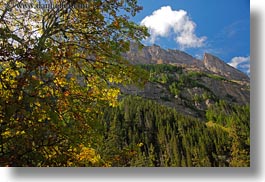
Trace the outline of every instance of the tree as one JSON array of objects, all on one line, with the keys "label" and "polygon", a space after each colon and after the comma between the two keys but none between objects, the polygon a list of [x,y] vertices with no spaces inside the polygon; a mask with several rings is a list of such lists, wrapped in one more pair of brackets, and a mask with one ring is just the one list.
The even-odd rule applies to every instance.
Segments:
[{"label": "tree", "polygon": [[[130,41],[138,42],[143,38],[147,36],[146,29],[129,21],[129,17],[134,15],[142,8],[137,5],[137,0],[110,0],[106,1],[100,0],[87,1],[83,0],[71,1],[56,0],[53,7],[47,8],[41,8],[38,1],[34,0],[29,5],[27,0],[16,1],[12,0],[0,1],[0,121],[1,141],[0,146],[1,166],[78,166],[89,165],[96,166],[104,164],[95,150],[97,144],[98,126],[96,119],[101,107],[105,105],[116,106],[119,89],[114,85],[143,81],[142,73],[131,66],[121,57],[122,53],[128,50]],[[41,3],[50,3],[50,1],[41,1]]]}]

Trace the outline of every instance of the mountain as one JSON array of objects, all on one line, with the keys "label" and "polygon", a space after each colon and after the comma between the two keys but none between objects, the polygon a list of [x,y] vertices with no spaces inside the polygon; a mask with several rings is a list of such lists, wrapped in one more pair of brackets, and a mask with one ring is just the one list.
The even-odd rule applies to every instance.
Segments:
[{"label": "mountain", "polygon": [[212,55],[208,53],[205,53],[204,55],[203,64],[206,69],[212,72],[221,76],[223,76],[229,79],[239,80],[244,81],[248,81],[249,83],[249,77],[242,72],[227,64],[226,63],[215,56]]},{"label": "mountain", "polygon": [[135,96],[128,96],[121,100],[119,107],[105,108],[103,117],[100,116],[100,120],[105,129],[101,130],[104,134],[103,145],[99,149],[106,155],[101,158],[107,161],[112,160],[111,166],[123,167],[121,166],[132,167],[222,167],[246,167],[250,166],[250,117],[249,106],[240,106],[220,101],[212,107],[206,110],[206,117],[204,121],[198,120],[197,118],[183,115],[176,109],[164,106],[151,100]]},{"label": "mountain", "polygon": [[178,66],[182,66],[191,69],[195,69],[201,71],[213,73],[231,79],[249,82],[250,79],[247,75],[231,66],[227,64],[223,61],[217,57],[205,52],[203,60],[197,59],[186,53],[182,51],[176,50],[172,50],[170,49],[166,50],[157,45],[150,46],[146,46],[141,49],[138,45],[133,43],[130,48],[130,50],[123,56],[133,64],[170,64]]},{"label": "mountain", "polygon": [[205,53],[203,60],[199,60],[182,51],[176,50],[166,50],[156,45],[143,47],[141,50],[134,43],[128,52],[123,56],[133,64],[142,68],[149,72],[149,80],[142,89],[139,88],[133,85],[120,87],[123,95],[136,95],[148,99],[153,100],[161,104],[174,108],[181,113],[203,119],[205,118],[205,111],[212,105],[222,100],[232,103],[242,105],[249,104],[250,96],[250,80],[248,76],[242,72],[234,68],[215,56],[208,53]]},{"label": "mountain", "polygon": [[206,53],[203,60],[196,59],[184,52],[176,50],[165,50],[157,46],[148,46],[141,49],[134,45],[124,56],[144,75],[149,75],[148,80],[141,89],[135,85],[120,86],[121,92],[119,106],[103,108],[103,115],[98,115],[102,128],[102,144],[99,148],[100,153],[107,154],[101,158],[109,162],[110,166],[143,167],[221,167],[250,167],[250,114],[249,101],[250,97],[249,78],[243,73],[233,68],[215,56]]},{"label": "mountain", "polygon": [[157,45],[150,46],[146,46],[141,49],[139,48],[137,44],[132,44],[130,48],[130,51],[126,53],[124,57],[134,64],[174,64],[181,65],[198,66],[200,67],[204,65],[203,64],[200,60],[196,59],[190,55],[182,51],[176,50],[169,50],[171,49],[166,50]]}]

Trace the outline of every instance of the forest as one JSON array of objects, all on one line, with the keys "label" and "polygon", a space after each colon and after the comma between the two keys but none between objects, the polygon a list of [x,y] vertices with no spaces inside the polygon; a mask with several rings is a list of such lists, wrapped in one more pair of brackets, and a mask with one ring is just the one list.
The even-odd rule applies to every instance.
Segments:
[{"label": "forest", "polygon": [[105,108],[104,113],[101,117],[104,133],[104,144],[102,149],[103,153],[108,154],[104,160],[109,161],[117,159],[111,162],[114,166],[147,166],[166,167],[170,166],[181,167],[219,167],[238,166],[245,167],[250,165],[249,152],[250,154],[249,121],[249,106],[241,106],[228,104],[224,101],[218,102],[206,111],[207,121],[201,121],[192,117],[182,115],[173,109],[139,97],[128,96],[123,99],[118,107],[114,108]]}]

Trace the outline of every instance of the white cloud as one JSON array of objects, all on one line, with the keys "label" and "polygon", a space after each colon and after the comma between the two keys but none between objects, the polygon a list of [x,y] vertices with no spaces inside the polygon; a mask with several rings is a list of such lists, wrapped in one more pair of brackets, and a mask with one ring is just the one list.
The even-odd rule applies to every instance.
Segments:
[{"label": "white cloud", "polygon": [[248,74],[250,73],[250,56],[246,57],[236,57],[232,58],[230,62],[228,64],[231,66],[244,71]]},{"label": "white cloud", "polygon": [[175,40],[180,46],[181,49],[190,48],[202,47],[207,37],[203,36],[204,37],[197,37],[195,33],[196,24],[191,20],[186,11],[182,10],[175,11],[169,6],[164,6],[157,10],[152,13],[152,15],[148,16],[147,16],[141,21],[141,25],[142,25],[146,26],[149,30],[150,34],[150,38],[147,40],[152,43],[153,43],[160,37],[170,37],[172,34],[175,38]]}]

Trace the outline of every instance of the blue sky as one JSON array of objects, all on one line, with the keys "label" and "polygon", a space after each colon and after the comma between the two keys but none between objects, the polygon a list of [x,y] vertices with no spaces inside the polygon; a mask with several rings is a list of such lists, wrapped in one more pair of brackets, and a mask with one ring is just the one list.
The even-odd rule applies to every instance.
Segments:
[{"label": "blue sky", "polygon": [[249,74],[250,48],[250,5],[249,0],[138,0],[138,2],[144,9],[133,18],[136,23],[144,25],[148,27],[152,37],[142,42],[147,45],[156,44],[164,48],[175,49],[182,50],[198,58],[202,58],[204,52],[207,52],[217,56],[231,65]]}]

